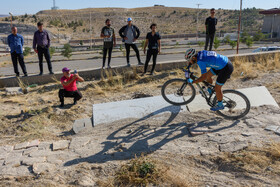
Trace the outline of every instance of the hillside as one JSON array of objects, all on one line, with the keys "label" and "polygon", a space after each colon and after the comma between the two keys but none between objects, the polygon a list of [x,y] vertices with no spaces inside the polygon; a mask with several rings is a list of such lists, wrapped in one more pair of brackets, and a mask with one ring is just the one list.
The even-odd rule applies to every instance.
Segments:
[{"label": "hillside", "polygon": [[[148,7],[128,9],[122,8],[91,8],[75,10],[47,10],[41,11],[34,15],[26,15],[14,17],[15,22],[34,25],[38,20],[43,21],[51,32],[55,33],[76,39],[89,38],[90,32],[90,27],[92,27],[92,31],[93,37],[99,37],[101,28],[104,26],[104,19],[111,18],[113,27],[118,31],[126,22],[126,18],[131,16],[134,20],[134,23],[140,28],[143,33],[149,32],[149,25],[153,22],[157,23],[159,31],[163,34],[171,34],[194,33],[196,32],[196,23],[197,11],[199,11],[199,29],[200,33],[203,33],[205,29],[204,24],[205,19],[209,16],[209,9],[193,9],[189,8],[167,7],[158,6],[156,7]],[[220,9],[216,11],[216,16],[219,20],[218,25],[218,32],[233,32],[237,30],[237,27],[239,12],[238,10],[226,10]],[[260,15],[258,9],[252,8],[254,9],[243,9],[243,31],[256,31],[261,28],[263,21],[263,15]],[[9,22],[9,18],[2,18],[2,22]]]}]

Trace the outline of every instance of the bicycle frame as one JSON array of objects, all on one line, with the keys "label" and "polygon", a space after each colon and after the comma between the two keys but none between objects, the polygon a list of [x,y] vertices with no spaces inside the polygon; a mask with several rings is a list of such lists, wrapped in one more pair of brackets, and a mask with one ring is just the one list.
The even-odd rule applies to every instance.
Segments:
[{"label": "bicycle frame", "polygon": [[[214,99],[215,95],[215,90],[214,88],[215,86],[205,81],[201,82],[207,87],[210,87],[212,89],[212,93],[208,96],[207,95],[200,84],[201,83],[196,83],[197,86],[201,94],[205,99],[208,105],[211,107],[215,106],[215,102],[214,104],[213,101],[212,96]],[[189,70],[189,66],[187,69],[183,69],[184,72],[188,72],[189,76],[190,77],[185,76],[186,80],[189,78],[190,78],[194,80],[198,79],[198,77],[193,74],[194,73]]]}]

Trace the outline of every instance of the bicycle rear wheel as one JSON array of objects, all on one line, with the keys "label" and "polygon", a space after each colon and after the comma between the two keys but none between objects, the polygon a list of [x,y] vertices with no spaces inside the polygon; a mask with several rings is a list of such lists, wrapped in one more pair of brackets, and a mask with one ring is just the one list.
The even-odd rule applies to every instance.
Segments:
[{"label": "bicycle rear wheel", "polygon": [[[223,97],[224,110],[221,110],[217,111],[217,113],[227,119],[229,119],[234,120],[239,119],[245,116],[249,113],[251,107],[249,99],[242,93],[238,91],[234,90],[224,90],[223,93],[224,96]],[[216,104],[217,100],[216,96],[213,103]]]},{"label": "bicycle rear wheel", "polygon": [[185,105],[191,102],[195,97],[195,89],[193,85],[188,83],[187,82],[186,80],[182,79],[172,79],[163,84],[161,92],[163,97],[168,103],[169,103],[173,105]]}]

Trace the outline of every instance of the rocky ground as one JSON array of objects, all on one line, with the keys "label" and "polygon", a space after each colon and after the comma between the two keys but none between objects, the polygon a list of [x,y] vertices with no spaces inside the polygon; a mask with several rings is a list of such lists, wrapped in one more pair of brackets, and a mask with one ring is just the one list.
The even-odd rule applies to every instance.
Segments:
[{"label": "rocky ground", "polygon": [[[121,166],[127,164],[131,158],[145,154],[142,156],[156,161],[157,165],[166,168],[163,175],[168,177],[157,185],[190,186],[280,186],[280,152],[279,135],[273,131],[264,129],[270,126],[275,128],[280,126],[280,109],[270,106],[264,106],[251,109],[250,113],[244,118],[236,121],[228,121],[209,111],[201,111],[194,113],[183,112],[176,114],[161,114],[145,119],[129,119],[109,124],[100,125],[89,131],[76,135],[70,130],[74,119],[91,117],[93,103],[100,103],[127,99],[131,99],[135,93],[140,92],[152,95],[160,95],[160,88],[163,82],[173,77],[181,76],[179,73],[159,73],[153,77],[138,77],[136,82],[124,83],[117,80],[109,80],[102,82],[88,82],[79,85],[85,98],[76,106],[68,105],[64,109],[58,108],[57,85],[42,86],[38,88],[31,89],[28,94],[15,96],[8,96],[1,91],[0,117],[1,121],[0,172],[0,186],[59,186],[113,186],[115,178]],[[267,73],[259,73],[254,77],[244,77],[234,78],[227,83],[226,88],[241,88],[265,85],[280,105],[280,89],[278,81],[280,77],[280,71],[271,71]],[[110,82],[112,86],[108,86]]]},{"label": "rocky ground", "polygon": [[[261,168],[249,171],[242,164],[234,163],[218,163],[219,156],[229,153],[239,152],[249,147],[269,146],[271,142],[279,142],[279,136],[273,132],[264,130],[268,125],[280,125],[280,109],[267,106],[257,108],[254,108],[246,118],[236,121],[227,121],[208,111],[201,111],[195,114],[187,113],[182,113],[170,115],[159,115],[146,119],[130,119],[110,124],[97,126],[90,131],[71,136],[71,140],[50,141],[38,143],[33,141],[28,145],[24,143],[13,146],[9,145],[0,147],[1,159],[0,173],[2,184],[25,185],[33,186],[37,183],[53,185],[77,185],[92,186],[97,185],[100,180],[105,180],[116,172],[121,164],[141,153],[145,153],[154,159],[161,160],[164,164],[176,167],[181,167],[196,176],[196,178],[184,178],[182,182],[186,185],[191,184],[215,186],[276,186],[280,185],[279,176],[279,159]],[[203,132],[204,134],[193,136],[194,132]],[[175,170],[175,176],[184,171]]]}]

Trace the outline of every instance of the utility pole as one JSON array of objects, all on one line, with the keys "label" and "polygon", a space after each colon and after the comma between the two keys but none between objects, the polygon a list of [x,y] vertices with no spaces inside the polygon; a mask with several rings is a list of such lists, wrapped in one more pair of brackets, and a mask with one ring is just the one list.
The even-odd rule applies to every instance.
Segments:
[{"label": "utility pole", "polygon": [[91,11],[90,13],[90,49],[92,49],[92,32],[91,19]]},{"label": "utility pole", "polygon": [[9,14],[11,18],[11,29],[13,25],[12,23],[13,19],[13,15],[10,11]]},{"label": "utility pole", "polygon": [[199,6],[203,4],[198,4],[200,3],[196,4],[198,6],[197,15],[197,27],[196,31],[197,29],[196,36],[196,42],[198,39],[198,23],[199,13],[198,9],[199,11]]},{"label": "utility pole", "polygon": [[237,46],[237,55],[239,52],[239,47],[240,35],[241,23],[242,9],[242,0],[240,0],[240,13],[239,18],[238,31]]},{"label": "utility pole", "polygon": [[273,38],[274,26],[275,19],[276,13],[275,15],[274,13],[273,18],[271,29],[271,38]]}]

